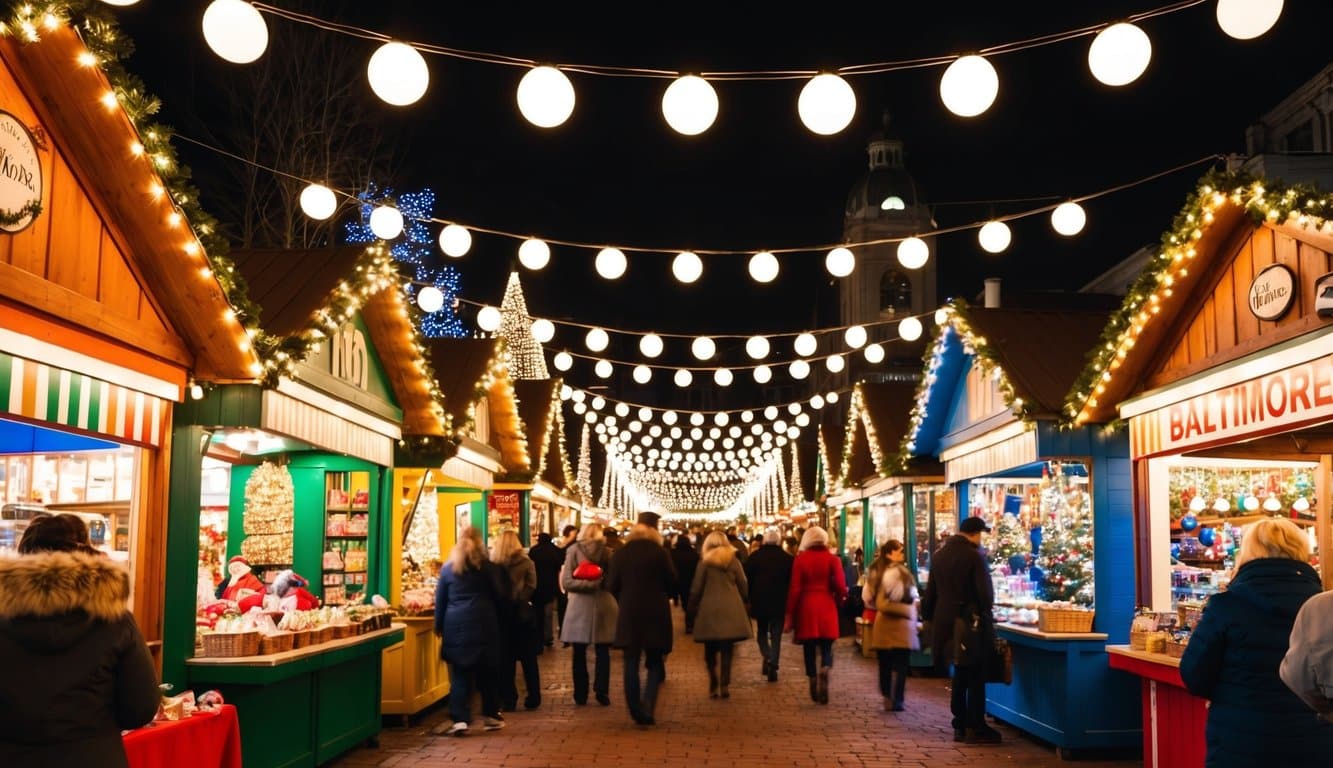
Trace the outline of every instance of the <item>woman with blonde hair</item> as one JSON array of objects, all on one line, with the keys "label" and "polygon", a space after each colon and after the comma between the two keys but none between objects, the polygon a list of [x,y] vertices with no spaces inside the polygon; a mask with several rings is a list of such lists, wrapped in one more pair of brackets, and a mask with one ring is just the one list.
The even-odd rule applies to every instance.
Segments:
[{"label": "woman with blonde hair", "polygon": [[[561,588],[568,594],[568,602],[560,634],[561,641],[572,645],[572,667],[575,704],[586,705],[589,687],[587,651],[590,644],[595,649],[595,663],[592,687],[597,702],[603,706],[609,706],[610,647],[615,637],[618,609],[615,597],[604,588],[605,574],[609,567],[611,554],[606,545],[603,527],[594,521],[582,527],[576,540],[567,547],[565,561],[560,577]],[[586,563],[585,571],[601,570],[597,578],[581,578],[585,573],[575,576]]]},{"label": "woman with blonde hair", "polygon": [[1333,751],[1333,723],[1313,719],[1303,701],[1283,684],[1279,672],[1297,613],[1306,601],[1321,591],[1319,576],[1308,562],[1311,552],[1306,533],[1289,520],[1268,517],[1243,531],[1235,575],[1226,591],[1211,596],[1179,663],[1181,676],[1190,693],[1210,700],[1206,726],[1207,768],[1262,765],[1325,765]]},{"label": "woman with blonde hair", "polygon": [[[813,526],[804,532],[792,569],[786,607],[785,628],[793,630],[794,640],[803,645],[805,666],[812,702],[828,704],[829,677],[833,663],[833,644],[840,634],[838,608],[846,601],[848,590],[842,564],[837,556],[830,551],[829,536],[822,527]],[[820,663],[816,667],[816,655]]]},{"label": "woman with blonde hair", "polygon": [[532,601],[537,581],[535,565],[525,551],[516,532],[505,529],[497,538],[491,549],[490,560],[508,570],[511,586],[510,596],[512,610],[499,617],[503,650],[499,683],[502,709],[512,711],[517,708],[518,692],[514,677],[516,663],[521,666],[526,692],[524,707],[529,710],[537,708],[541,702],[541,689],[537,656],[541,643],[537,616]]},{"label": "woman with blonde hair", "polygon": [[889,540],[880,549],[866,576],[862,597],[867,612],[874,611],[869,647],[877,653],[880,690],[886,711],[903,711],[906,680],[911,651],[920,649],[916,616],[917,587],[912,573],[905,565],[905,547],[899,540]]},{"label": "woman with blonde hair", "polygon": [[751,637],[751,626],[746,607],[748,596],[748,582],[736,550],[723,532],[715,530],[705,538],[701,560],[693,577],[688,600],[689,609],[694,615],[694,640],[705,644],[705,659],[708,670],[711,698],[729,698],[729,687],[735,642]]},{"label": "woman with blonde hair", "polygon": [[441,569],[437,589],[434,626],[436,635],[442,637],[441,658],[448,663],[451,687],[449,706],[452,724],[447,733],[451,735],[463,735],[468,731],[470,720],[470,697],[475,689],[481,693],[484,730],[497,730],[504,727],[498,692],[501,630],[499,617],[509,611],[511,588],[507,571],[489,560],[479,531],[469,526],[462,532],[447,561]]}]

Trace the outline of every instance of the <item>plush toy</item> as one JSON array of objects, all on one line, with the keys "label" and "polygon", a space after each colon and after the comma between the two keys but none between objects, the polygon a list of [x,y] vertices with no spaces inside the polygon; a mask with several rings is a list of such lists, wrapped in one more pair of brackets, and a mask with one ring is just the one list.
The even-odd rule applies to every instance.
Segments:
[{"label": "plush toy", "polygon": [[312,610],[319,607],[319,599],[307,590],[308,581],[288,569],[279,573],[273,583],[273,593],[280,598],[280,609],[284,611],[299,610]]},{"label": "plush toy", "polygon": [[252,572],[249,564],[242,556],[235,556],[228,561],[227,570],[229,575],[229,579],[222,595],[222,599],[235,602],[242,613],[247,612],[249,608],[262,605],[265,588],[263,584]]}]

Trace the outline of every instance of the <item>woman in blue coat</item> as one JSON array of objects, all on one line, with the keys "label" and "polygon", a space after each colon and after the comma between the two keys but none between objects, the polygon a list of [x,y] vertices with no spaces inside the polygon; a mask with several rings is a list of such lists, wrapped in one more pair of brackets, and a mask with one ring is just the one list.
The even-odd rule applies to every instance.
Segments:
[{"label": "woman in blue coat", "polygon": [[1321,721],[1281,681],[1278,670],[1288,647],[1289,638],[1298,610],[1322,588],[1317,573],[1308,563],[1310,548],[1304,532],[1290,521],[1273,517],[1254,524],[1243,536],[1236,573],[1227,590],[1211,597],[1181,659],[1180,673],[1189,692],[1210,700],[1206,730],[1207,768],[1327,765],[1333,752],[1333,723]]},{"label": "woman in blue coat", "polygon": [[510,608],[511,585],[507,570],[489,561],[479,530],[469,527],[464,530],[449,559],[441,569],[437,587],[434,623],[435,633],[442,637],[441,658],[448,663],[451,686],[449,709],[453,723],[448,730],[449,735],[464,735],[469,729],[471,692],[475,689],[480,691],[485,731],[504,728],[499,699],[499,670],[501,659],[500,617],[507,615]]}]

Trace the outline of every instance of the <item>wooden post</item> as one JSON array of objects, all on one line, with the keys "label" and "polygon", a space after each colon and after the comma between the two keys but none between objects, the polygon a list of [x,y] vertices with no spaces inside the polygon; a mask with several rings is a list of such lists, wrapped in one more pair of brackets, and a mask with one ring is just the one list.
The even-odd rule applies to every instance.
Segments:
[{"label": "wooden post", "polygon": [[1333,589],[1333,563],[1330,563],[1330,548],[1333,544],[1333,534],[1330,530],[1330,482],[1333,478],[1333,455],[1321,453],[1319,473],[1316,478],[1315,485],[1317,502],[1316,509],[1316,535],[1322,582],[1324,590]]}]

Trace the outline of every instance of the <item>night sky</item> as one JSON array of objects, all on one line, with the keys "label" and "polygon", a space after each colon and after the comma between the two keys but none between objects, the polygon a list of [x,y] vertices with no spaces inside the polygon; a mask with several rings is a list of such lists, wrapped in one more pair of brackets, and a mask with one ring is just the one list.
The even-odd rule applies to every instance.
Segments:
[{"label": "night sky", "polygon": [[[1289,1],[1276,28],[1256,41],[1234,41],[1217,28],[1212,1],[1140,23],[1154,43],[1154,58],[1143,78],[1118,90],[1096,83],[1085,65],[1090,36],[993,58],[1001,83],[997,104],[977,119],[955,118],[939,102],[939,66],[849,79],[858,97],[858,115],[847,131],[820,138],[800,125],[794,105],[803,80],[718,83],[721,117],[702,137],[679,137],[661,120],[658,104],[667,81],[573,75],[578,101],[572,118],[558,129],[540,130],[521,119],[512,94],[524,70],[429,56],[432,84],[422,103],[365,115],[399,137],[400,166],[388,184],[406,191],[430,185],[437,193],[437,216],[467,224],[558,239],[638,246],[762,249],[838,242],[847,192],[867,167],[865,143],[887,108],[905,142],[907,164],[944,227],[1041,206],[997,200],[1090,194],[1216,153],[1244,152],[1244,129],[1330,62],[1327,32],[1333,27],[1333,2]],[[316,4],[322,16],[412,40],[552,62],[701,70],[811,69],[957,53],[1105,22],[1156,7],[1152,1],[1087,3],[977,2],[807,4],[781,7],[770,3],[573,4],[477,3],[435,3],[384,0]],[[670,254],[631,255],[628,276],[610,284],[593,271],[593,251],[555,247],[550,267],[523,275],[530,313],[617,328],[692,333],[796,332],[835,314],[835,290],[823,266],[823,251],[784,257],[778,281],[762,287],[745,276],[745,257],[712,257],[699,284],[683,287],[670,278]],[[1140,246],[1155,243],[1207,167],[1202,165],[1086,205],[1090,224],[1081,237],[1065,240],[1052,236],[1045,216],[1014,224],[1014,245],[1000,257],[984,254],[971,231],[939,239],[941,298],[978,295],[985,276],[1033,289],[1075,289]],[[202,41],[203,0],[144,0],[115,14],[139,49],[126,64],[164,103],[160,119],[188,135],[200,135],[219,82],[240,68],[220,62]],[[498,304],[516,250],[515,241],[478,236],[471,254],[459,261],[465,298]],[[216,156],[181,144],[204,198],[228,193],[217,186]],[[347,55],[367,60],[376,43],[344,37]],[[582,349],[581,334],[562,330],[553,345]],[[577,384],[595,382],[587,365],[570,375]],[[334,34],[297,26],[299,36]],[[293,23],[269,16],[270,29]],[[638,357],[628,343],[617,356]]]}]

